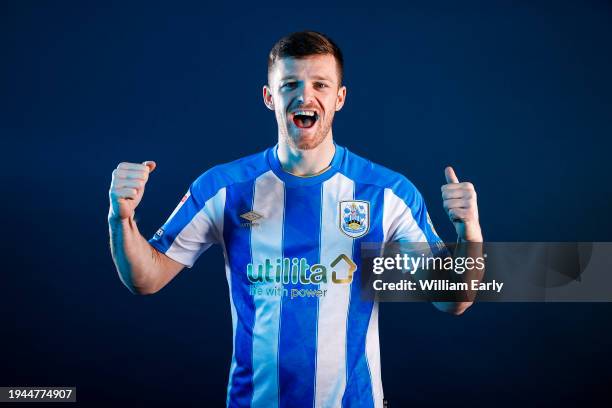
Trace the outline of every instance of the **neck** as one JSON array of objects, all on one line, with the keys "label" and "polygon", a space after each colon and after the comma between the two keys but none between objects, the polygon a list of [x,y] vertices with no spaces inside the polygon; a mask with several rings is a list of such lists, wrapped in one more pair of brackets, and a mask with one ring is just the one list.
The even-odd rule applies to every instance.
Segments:
[{"label": "neck", "polygon": [[284,139],[280,138],[277,152],[280,163],[284,171],[297,176],[311,176],[322,172],[330,165],[335,153],[335,148],[332,136],[330,132],[320,145],[311,150],[303,150],[290,146]]}]

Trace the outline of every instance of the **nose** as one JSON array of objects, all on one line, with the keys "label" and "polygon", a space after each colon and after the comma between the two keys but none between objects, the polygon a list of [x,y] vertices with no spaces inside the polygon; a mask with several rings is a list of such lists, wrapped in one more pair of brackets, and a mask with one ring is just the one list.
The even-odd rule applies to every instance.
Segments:
[{"label": "nose", "polygon": [[296,97],[296,101],[300,106],[303,105],[308,105],[313,99],[313,95],[312,90],[309,86],[305,85],[300,87],[299,88],[298,93]]}]

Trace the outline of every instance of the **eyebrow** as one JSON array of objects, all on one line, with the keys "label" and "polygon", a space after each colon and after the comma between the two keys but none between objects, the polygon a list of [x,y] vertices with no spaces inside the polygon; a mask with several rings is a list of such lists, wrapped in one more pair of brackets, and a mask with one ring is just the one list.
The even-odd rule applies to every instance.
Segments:
[{"label": "eyebrow", "polygon": [[[317,75],[312,77],[312,78],[316,80],[322,80],[330,82],[334,82],[329,78],[324,76]],[[280,81],[283,81],[291,79],[298,79],[294,76],[290,75],[281,78]]]}]

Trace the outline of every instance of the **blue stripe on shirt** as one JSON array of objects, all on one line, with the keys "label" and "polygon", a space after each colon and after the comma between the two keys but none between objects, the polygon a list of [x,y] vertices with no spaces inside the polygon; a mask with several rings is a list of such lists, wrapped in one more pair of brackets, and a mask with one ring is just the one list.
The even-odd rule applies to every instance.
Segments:
[{"label": "blue stripe on shirt", "polygon": [[[313,406],[316,369],[316,350],[318,310],[318,297],[298,297],[291,299],[291,289],[318,289],[319,285],[296,283],[284,284],[290,295],[282,298],[279,346],[279,373],[280,407],[308,407]],[[322,184],[312,186],[286,187],[283,256],[290,259],[297,258],[305,258],[310,266],[318,263],[320,258],[321,204],[321,194]]]},{"label": "blue stripe on shirt", "polygon": [[366,339],[369,322],[374,302],[362,300],[360,295],[361,285],[361,263],[360,248],[362,242],[383,242],[382,220],[384,200],[384,190],[377,186],[371,184],[355,183],[355,200],[362,200],[370,202],[370,229],[366,235],[354,241],[352,258],[357,265],[357,270],[353,277],[347,323],[347,377],[346,390],[341,404],[345,407],[374,407],[371,375],[368,365],[366,353]]},{"label": "blue stripe on shirt", "polygon": [[250,406],[253,394],[252,339],[255,316],[255,308],[253,299],[248,292],[250,284],[246,275],[247,265],[252,262],[251,245],[251,232],[249,227],[241,227],[242,222],[240,215],[252,210],[253,200],[254,179],[245,182],[233,184],[227,187],[224,217],[224,240],[227,244],[227,254],[231,268],[231,283],[232,297],[237,315],[237,322],[234,343],[234,357],[236,365],[229,383],[229,407],[245,407]]}]

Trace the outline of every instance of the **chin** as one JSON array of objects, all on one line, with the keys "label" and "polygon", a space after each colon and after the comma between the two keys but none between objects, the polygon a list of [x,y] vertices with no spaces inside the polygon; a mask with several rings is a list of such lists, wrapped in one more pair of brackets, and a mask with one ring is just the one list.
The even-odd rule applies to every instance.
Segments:
[{"label": "chin", "polygon": [[325,140],[326,136],[321,129],[317,129],[313,132],[308,132],[308,134],[304,134],[299,132],[291,137],[294,146],[301,150],[311,150],[317,147]]},{"label": "chin", "polygon": [[315,134],[311,136],[297,136],[295,140],[295,144],[298,149],[303,150],[311,150],[319,146],[323,141],[324,137],[318,134]]}]

